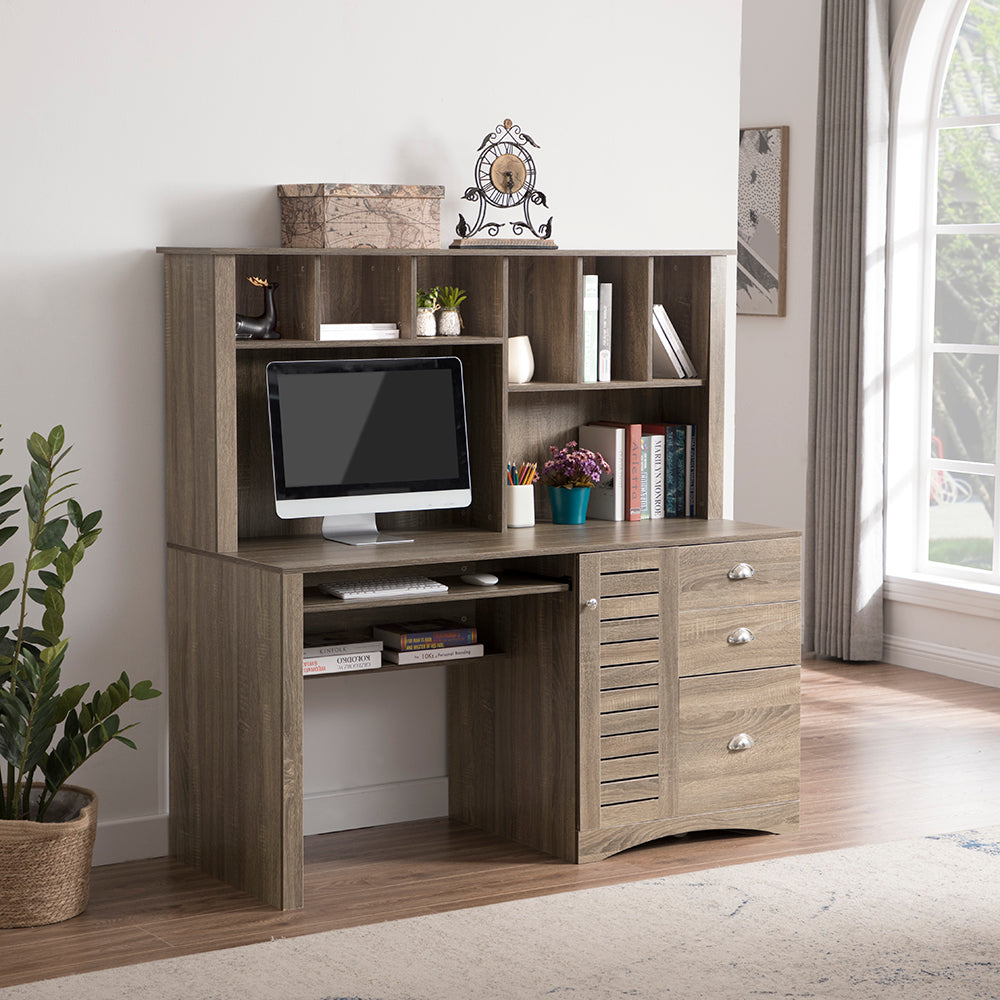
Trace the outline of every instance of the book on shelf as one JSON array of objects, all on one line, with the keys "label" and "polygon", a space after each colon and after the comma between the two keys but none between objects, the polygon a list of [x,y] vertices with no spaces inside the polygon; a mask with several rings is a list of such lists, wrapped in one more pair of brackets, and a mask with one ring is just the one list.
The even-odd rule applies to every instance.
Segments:
[{"label": "book on shelf", "polygon": [[403,650],[386,649],[382,654],[387,662],[401,665],[442,660],[461,659],[480,657],[484,655],[484,646],[480,643],[473,644],[442,646],[421,649]]},{"label": "book on shelf", "polygon": [[664,376],[681,378],[696,377],[696,370],[685,348],[664,307],[660,304],[653,304],[653,324],[657,334],[657,342],[662,350],[656,351],[654,346],[654,374],[659,360],[661,369],[665,367],[663,363],[669,359],[669,367],[675,370],[678,374]]},{"label": "book on shelf", "polygon": [[598,381],[598,334],[599,312],[599,283],[597,275],[585,274],[583,278],[583,333],[581,382],[592,383]]},{"label": "book on shelf", "polygon": [[332,323],[320,325],[320,341],[399,339],[400,335],[398,325],[394,323]]},{"label": "book on shelf", "polygon": [[475,643],[478,637],[476,627],[467,625],[449,619],[385,624],[371,627],[374,639],[381,641],[387,649],[404,651],[465,645]]},{"label": "book on shelf", "polygon": [[644,429],[640,439],[641,443],[641,470],[640,493],[640,519],[650,519],[651,489],[651,437]]},{"label": "book on shelf", "polygon": [[593,426],[602,426],[621,427],[624,431],[624,453],[625,487],[624,520],[639,520],[641,516],[641,477],[642,455],[641,447],[642,425],[611,421],[594,421]]},{"label": "book on shelf", "polygon": [[365,632],[325,632],[307,633],[304,638],[304,656],[320,656],[356,652],[380,651],[383,647],[382,640]]},{"label": "book on shelf", "polygon": [[667,424],[642,424],[643,435],[649,438],[649,518],[654,519],[664,518],[665,514],[665,457]]},{"label": "book on shelf", "polygon": [[684,505],[684,516],[694,517],[696,505],[696,425],[690,424],[686,426],[686,451]]},{"label": "book on shelf", "polygon": [[598,337],[597,382],[611,382],[612,308],[612,296],[613,288],[612,283],[603,282],[599,284],[598,303]]},{"label": "book on shelf", "polygon": [[625,465],[625,425],[597,424],[580,425],[578,429],[578,442],[583,447],[600,454],[611,468],[592,489],[586,517],[620,522],[625,519],[625,502],[627,483],[627,471]]}]

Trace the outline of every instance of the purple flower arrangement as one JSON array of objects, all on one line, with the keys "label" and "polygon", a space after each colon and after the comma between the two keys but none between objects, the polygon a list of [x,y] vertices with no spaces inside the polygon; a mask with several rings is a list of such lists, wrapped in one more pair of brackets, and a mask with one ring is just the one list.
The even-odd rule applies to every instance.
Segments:
[{"label": "purple flower arrangement", "polygon": [[549,446],[551,457],[545,464],[538,479],[543,485],[555,487],[591,487],[600,481],[602,475],[610,472],[610,467],[600,454],[580,447],[574,439],[561,448]]}]

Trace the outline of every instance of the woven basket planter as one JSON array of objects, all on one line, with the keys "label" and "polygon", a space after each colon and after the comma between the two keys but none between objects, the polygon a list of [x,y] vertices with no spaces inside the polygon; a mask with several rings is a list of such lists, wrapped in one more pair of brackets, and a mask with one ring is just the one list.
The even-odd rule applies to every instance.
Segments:
[{"label": "woven basket planter", "polygon": [[[95,793],[82,787],[66,785],[57,793],[44,823],[25,820],[0,820],[0,927],[5,928],[45,925],[67,920],[85,910],[89,899],[90,873],[96,829],[98,801]],[[53,822],[47,819],[54,812]]]}]

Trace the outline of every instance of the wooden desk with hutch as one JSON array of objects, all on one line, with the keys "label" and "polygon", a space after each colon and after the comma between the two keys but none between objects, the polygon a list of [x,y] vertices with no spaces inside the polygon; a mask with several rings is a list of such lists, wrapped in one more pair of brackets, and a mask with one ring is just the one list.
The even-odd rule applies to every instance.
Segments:
[{"label": "wooden desk with hutch", "polygon": [[[798,532],[722,520],[723,344],[727,253],[708,252],[296,250],[163,248],[165,276],[170,704],[170,853],[281,908],[302,907],[302,709],[304,684],[337,684],[337,676],[302,678],[303,632],[356,627],[429,614],[474,620],[489,655],[448,665],[449,812],[452,817],[574,862],[591,862],[658,837],[697,829],[744,828],[780,832],[798,824],[800,565]],[[263,373],[269,360],[410,355],[458,355],[465,371],[474,504],[468,509],[379,516],[382,526],[415,534],[412,545],[357,549],[321,539],[318,521],[279,521],[274,511]],[[536,491],[536,527],[507,530],[502,481],[508,458],[544,458],[548,447],[575,438],[578,425],[599,419],[697,424],[696,518],[552,525],[543,489]],[[581,383],[582,279],[589,272],[614,283],[612,383]],[[448,594],[344,603],[320,594],[318,583],[412,569],[451,584]],[[447,284],[468,289],[462,337],[415,338],[415,289]],[[652,303],[664,303],[698,369],[698,379],[652,378]],[[235,314],[255,312],[251,274],[275,280],[281,341],[234,341]],[[398,341],[319,342],[321,322],[397,321]],[[537,361],[534,382],[507,385],[507,340],[529,334]],[[473,569],[499,575],[497,587],[470,587],[457,579]]]}]

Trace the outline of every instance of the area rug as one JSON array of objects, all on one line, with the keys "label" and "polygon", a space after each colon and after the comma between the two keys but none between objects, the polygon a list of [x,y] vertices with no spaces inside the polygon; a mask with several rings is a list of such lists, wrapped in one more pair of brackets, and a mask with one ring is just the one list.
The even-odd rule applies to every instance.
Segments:
[{"label": "area rug", "polygon": [[1000,827],[935,837],[754,863],[414,918],[145,964],[0,990],[3,1000],[135,1000],[242,1000],[256,998],[307,1000],[599,1000],[606,998],[741,1000],[752,998],[887,998],[970,1000],[1000,997]]}]

